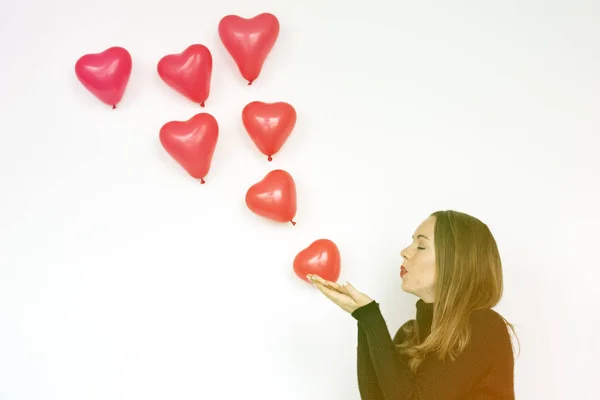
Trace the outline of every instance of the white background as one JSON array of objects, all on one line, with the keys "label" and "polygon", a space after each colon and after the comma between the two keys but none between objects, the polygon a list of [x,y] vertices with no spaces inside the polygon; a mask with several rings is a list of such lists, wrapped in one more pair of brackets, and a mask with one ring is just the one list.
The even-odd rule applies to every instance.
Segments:
[{"label": "white background", "polygon": [[[520,1],[249,1],[32,0],[3,2],[0,18],[0,340],[0,400],[143,399],[359,399],[355,367],[356,321],[293,274],[292,261],[297,252],[321,236],[336,241],[343,256],[342,277],[381,303],[391,333],[414,314],[416,298],[400,291],[400,253],[419,223],[437,209],[453,209],[475,215],[490,226],[500,247],[505,275],[505,295],[497,310],[517,326],[522,348],[514,370],[517,399],[592,399],[600,396],[595,373],[599,355],[598,264],[600,108],[600,3],[594,0]],[[281,34],[256,83],[248,87],[217,37],[218,21],[228,13],[251,17],[262,12],[273,12],[281,22]],[[200,110],[214,114],[222,129],[206,186],[192,179],[162,150],[157,133],[166,121],[188,119]],[[127,92],[115,111],[86,92],[74,75],[74,65],[79,56],[117,45],[129,49],[135,63]],[[213,87],[204,110],[164,85],[155,71],[158,59],[197,42],[208,46],[214,57]],[[290,102],[298,112],[297,128],[271,164],[256,149],[241,126],[241,109],[253,100]],[[276,167],[291,172],[298,187],[298,225],[271,223],[252,214],[243,203],[246,189]]]}]

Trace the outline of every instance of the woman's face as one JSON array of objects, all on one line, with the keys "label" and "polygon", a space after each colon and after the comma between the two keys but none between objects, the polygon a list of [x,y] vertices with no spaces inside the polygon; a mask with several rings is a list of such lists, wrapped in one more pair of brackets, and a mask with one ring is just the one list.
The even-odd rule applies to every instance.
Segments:
[{"label": "woman's face", "polygon": [[413,235],[413,242],[401,252],[404,262],[401,269],[402,286],[402,290],[417,296],[427,303],[434,302],[433,290],[436,274],[436,265],[434,239],[435,217],[431,216],[421,223]]}]

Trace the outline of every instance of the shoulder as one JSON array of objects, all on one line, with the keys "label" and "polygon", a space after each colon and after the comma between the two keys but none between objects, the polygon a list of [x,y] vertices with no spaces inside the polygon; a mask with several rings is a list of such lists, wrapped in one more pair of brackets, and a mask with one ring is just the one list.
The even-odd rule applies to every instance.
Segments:
[{"label": "shoulder", "polygon": [[470,317],[471,339],[481,347],[502,352],[512,350],[511,340],[507,324],[503,316],[493,309],[482,309],[472,313]]},{"label": "shoulder", "polygon": [[406,321],[397,331],[394,337],[393,341],[395,344],[399,344],[403,342],[405,338],[405,330],[406,330],[412,327],[412,325],[416,322],[415,318],[410,320]]},{"label": "shoulder", "polygon": [[492,309],[487,308],[479,310],[473,312],[470,317],[470,323],[474,330],[489,331],[506,330],[506,324],[504,318],[496,311]]}]

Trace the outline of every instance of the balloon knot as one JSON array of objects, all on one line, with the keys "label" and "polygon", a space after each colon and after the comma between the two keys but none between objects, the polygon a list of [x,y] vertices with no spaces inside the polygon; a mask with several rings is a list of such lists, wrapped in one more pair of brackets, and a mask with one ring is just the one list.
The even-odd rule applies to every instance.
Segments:
[{"label": "balloon knot", "polygon": [[272,161],[272,157],[270,156],[268,156],[268,160],[269,162]]},{"label": "balloon knot", "polygon": [[293,220],[289,222],[293,223],[292,224],[294,227],[296,224],[297,223],[293,221]]},{"label": "balloon knot", "polygon": [[205,181],[202,177],[201,180],[201,184],[205,184]]},{"label": "balloon knot", "polygon": [[252,85],[252,82],[254,81],[249,81],[248,84],[248,86]]},{"label": "balloon knot", "polygon": [[204,101],[200,103],[201,108],[202,107],[205,107],[205,102]]},{"label": "balloon knot", "polygon": [[116,105],[113,105],[112,109],[116,109]]}]

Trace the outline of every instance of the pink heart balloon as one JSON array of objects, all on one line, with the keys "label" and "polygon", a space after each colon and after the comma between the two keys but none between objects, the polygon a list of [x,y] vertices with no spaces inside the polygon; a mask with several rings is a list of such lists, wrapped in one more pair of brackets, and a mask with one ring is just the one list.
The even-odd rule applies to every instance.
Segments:
[{"label": "pink heart balloon", "polygon": [[267,13],[262,13],[252,18],[248,19],[235,15],[228,15],[222,18],[218,26],[218,32],[223,45],[235,61],[242,76],[248,81],[249,86],[257,79],[261,72],[264,62],[271,51],[279,35],[280,28],[280,24],[278,20],[273,14]]},{"label": "pink heart balloon", "polygon": [[194,44],[185,49],[182,53],[166,55],[158,61],[157,70],[159,75],[164,82],[171,87],[192,101],[198,103],[203,107],[210,93],[210,88],[213,62],[211,53],[206,46],[199,44]]},{"label": "pink heart balloon", "polygon": [[185,121],[172,121],[168,122],[161,128],[159,133],[160,141],[164,148],[193,178],[200,179],[201,183],[205,183],[204,178],[210,170],[211,165],[214,152],[217,144],[219,127],[217,121],[210,113],[200,113]]},{"label": "pink heart balloon", "polygon": [[328,239],[319,239],[312,242],[310,245],[299,252],[294,259],[293,264],[294,271],[298,277],[305,281],[310,283],[306,277],[307,274],[314,274],[319,276],[328,281],[335,282],[338,280],[341,273],[341,259],[340,252],[336,244],[332,241]]},{"label": "pink heart balloon", "polygon": [[132,60],[131,56],[127,50],[121,47],[112,47],[100,53],[87,54],[78,59],[75,66],[75,70],[77,77],[84,87],[88,90],[104,103],[112,106],[116,109],[116,104],[122,99],[130,77],[132,68]]}]

